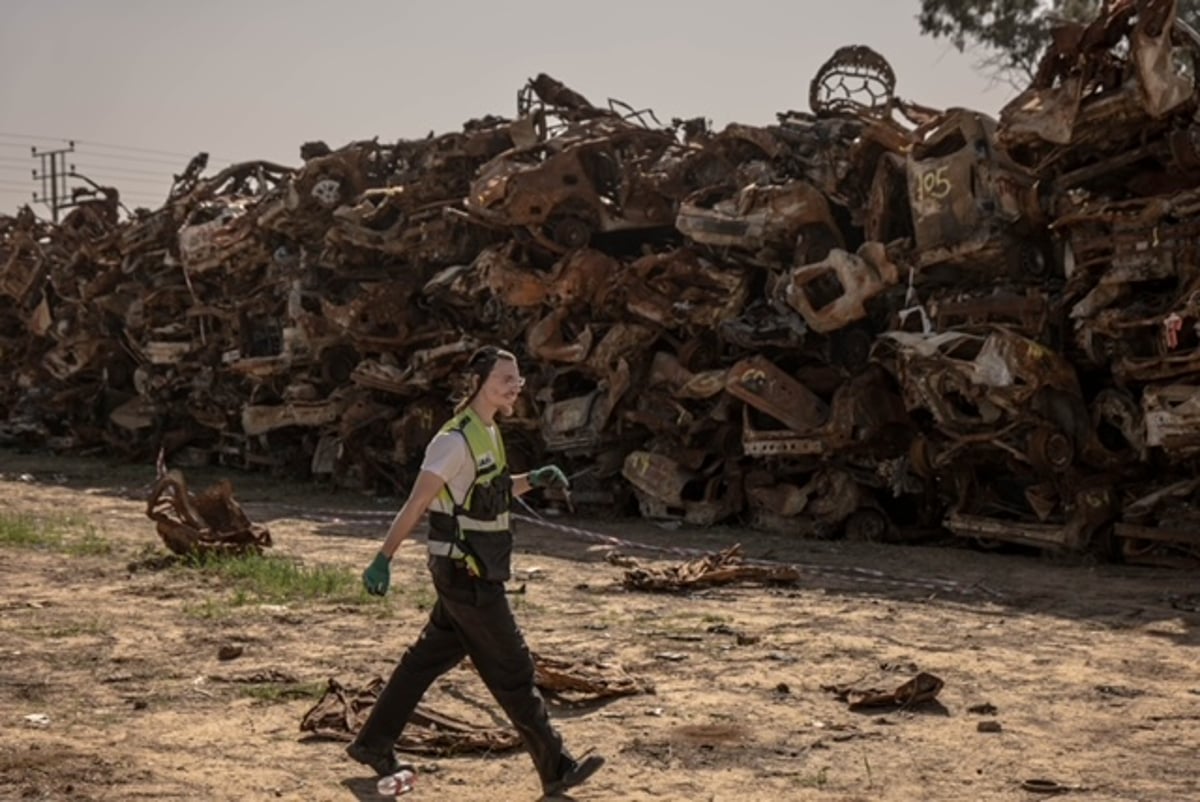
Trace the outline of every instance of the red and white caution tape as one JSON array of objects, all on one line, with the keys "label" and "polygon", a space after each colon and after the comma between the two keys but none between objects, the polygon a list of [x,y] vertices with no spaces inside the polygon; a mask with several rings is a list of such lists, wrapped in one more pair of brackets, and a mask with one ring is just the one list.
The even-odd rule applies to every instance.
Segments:
[{"label": "red and white caution tape", "polygon": [[[951,580],[930,578],[908,579],[889,576],[878,570],[852,566],[837,566],[752,559],[746,559],[745,564],[763,566],[787,566],[807,575],[831,577],[846,580],[884,585],[916,588],[937,593],[946,592],[965,595],[980,594],[997,597],[1002,595],[980,584],[966,585]],[[531,517],[512,512],[510,517],[516,520],[575,536],[585,540],[628,549],[634,549],[690,559],[708,556],[713,551],[702,549],[653,545],[629,540],[550,520],[539,514],[518,496],[517,501],[536,517]]]}]

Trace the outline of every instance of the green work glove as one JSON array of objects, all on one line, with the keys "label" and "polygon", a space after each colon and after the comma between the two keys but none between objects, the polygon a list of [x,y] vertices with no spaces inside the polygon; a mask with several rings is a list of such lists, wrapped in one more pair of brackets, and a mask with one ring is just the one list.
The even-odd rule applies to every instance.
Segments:
[{"label": "green work glove", "polygon": [[376,554],[372,562],[363,573],[363,584],[369,594],[381,596],[386,594],[390,581],[390,559],[381,552]]},{"label": "green work glove", "polygon": [[527,477],[532,488],[568,488],[570,483],[567,477],[557,465],[548,465],[530,471]]}]

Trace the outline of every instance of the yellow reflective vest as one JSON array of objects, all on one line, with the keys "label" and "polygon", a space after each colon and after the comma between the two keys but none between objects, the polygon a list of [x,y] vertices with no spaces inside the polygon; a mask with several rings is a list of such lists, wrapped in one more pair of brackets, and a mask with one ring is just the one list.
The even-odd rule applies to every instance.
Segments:
[{"label": "yellow reflective vest", "polygon": [[449,419],[438,434],[457,432],[464,437],[474,467],[475,477],[464,499],[455,499],[447,483],[439,493],[440,507],[453,510],[452,515],[433,511],[430,516],[431,529],[428,544],[430,555],[463,560],[475,576],[492,581],[507,581],[511,572],[512,535],[510,529],[510,509],[512,497],[512,481],[508,469],[503,441],[497,431],[495,439],[473,409],[469,408]]}]

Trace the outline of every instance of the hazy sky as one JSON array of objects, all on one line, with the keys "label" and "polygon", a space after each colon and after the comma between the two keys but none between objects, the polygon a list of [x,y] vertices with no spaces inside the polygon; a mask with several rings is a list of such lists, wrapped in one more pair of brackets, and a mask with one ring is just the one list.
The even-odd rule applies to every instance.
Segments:
[{"label": "hazy sky", "polygon": [[528,78],[544,70],[600,105],[610,97],[656,112],[659,118],[708,116],[718,127],[730,122],[773,123],[776,110],[808,110],[808,84],[816,69],[841,45],[866,43],[894,65],[899,96],[935,107],[967,106],[995,115],[1014,89],[993,83],[973,68],[978,58],[918,35],[918,0],[693,0],[689,2],[530,0],[495,2],[333,0],[2,0],[0,12],[0,211],[11,212],[32,193],[30,145],[45,149],[64,146],[54,139],[78,140],[71,162],[101,183],[116,183],[130,204],[159,205],[171,178],[196,151],[209,151],[211,167],[254,158],[299,165],[299,145],[319,138],[334,147],[378,135],[384,141],[458,129],[464,121],[487,113],[514,116],[516,92]]}]

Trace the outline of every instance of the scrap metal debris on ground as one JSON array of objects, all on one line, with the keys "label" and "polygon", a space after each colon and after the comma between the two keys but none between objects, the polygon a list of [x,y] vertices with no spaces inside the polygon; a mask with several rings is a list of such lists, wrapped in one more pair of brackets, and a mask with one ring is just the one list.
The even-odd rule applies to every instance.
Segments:
[{"label": "scrap metal debris on ground", "polygon": [[[582,705],[619,697],[654,692],[653,686],[628,675],[620,666],[588,660],[566,660],[534,654],[536,686],[546,697],[567,704]],[[487,753],[515,748],[521,744],[516,732],[506,728],[480,727],[434,710],[425,705],[419,705],[396,745],[400,751],[441,756],[468,753]],[[302,717],[300,729],[318,736],[340,740],[350,740],[359,730],[377,699],[384,685],[383,678],[375,677],[359,690],[352,690],[330,677],[324,696]]]},{"label": "scrap metal debris on ground", "polygon": [[944,680],[927,672],[919,672],[915,676],[889,692],[871,688],[856,687],[856,685],[821,685],[822,689],[833,694],[838,699],[849,703],[849,710],[855,710],[882,708],[910,708],[917,705],[935,700],[937,696],[944,686]]},{"label": "scrap metal debris on ground", "polygon": [[176,469],[161,474],[151,490],[147,505],[147,514],[155,523],[158,534],[169,550],[177,555],[199,557],[220,554],[262,553],[263,549],[272,545],[270,533],[266,527],[252,523],[234,498],[231,482],[221,480],[198,495],[190,492],[183,474]]},{"label": "scrap metal debris on ground", "polygon": [[351,487],[395,491],[416,476],[425,442],[450,414],[455,379],[479,342],[501,342],[516,351],[530,382],[510,421],[510,458],[517,470],[551,459],[576,475],[572,507],[701,525],[730,520],[801,537],[910,541],[946,536],[1157,563],[1200,560],[1195,476],[1200,448],[1200,98],[1196,83],[1200,36],[1176,16],[1176,0],[1115,0],[1089,24],[1059,24],[1031,84],[994,117],[971,109],[934,110],[897,95],[898,78],[883,56],[861,45],[838,49],[811,81],[808,111],[780,111],[775,124],[711,127],[704,117],[663,121],[615,100],[601,106],[543,73],[520,90],[515,117],[481,116],[455,132],[398,142],[304,143],[298,167],[251,160],[211,174],[201,153],[178,174],[161,208],[123,212],[118,190],[101,187],[55,226],[24,208],[0,223],[0,443],[148,458],[161,448],[177,468],[217,463]]},{"label": "scrap metal debris on ground", "polygon": [[593,703],[608,699],[654,692],[653,685],[629,675],[618,665],[586,659],[580,660],[567,660],[549,657],[534,653],[535,673],[535,683],[544,696],[562,703],[579,705]]},{"label": "scrap metal debris on ground", "polygon": [[623,579],[623,586],[632,590],[667,592],[678,592],[736,583],[787,584],[797,582],[801,575],[799,570],[791,566],[783,565],[772,566],[743,564],[740,544],[724,550],[686,562],[655,569],[643,567],[630,558],[620,558],[622,565],[628,568]]},{"label": "scrap metal debris on ground", "polygon": [[[402,752],[435,756],[500,752],[516,748],[521,744],[519,735],[511,729],[494,727],[481,727],[434,710],[424,705],[419,705],[395,745]],[[376,677],[360,690],[349,689],[330,677],[325,694],[302,718],[300,730],[323,738],[350,741],[359,730],[384,685],[383,678]]]}]

